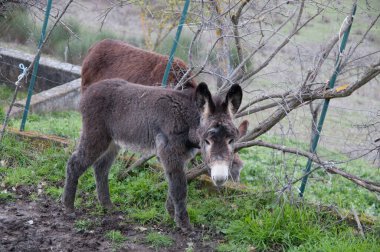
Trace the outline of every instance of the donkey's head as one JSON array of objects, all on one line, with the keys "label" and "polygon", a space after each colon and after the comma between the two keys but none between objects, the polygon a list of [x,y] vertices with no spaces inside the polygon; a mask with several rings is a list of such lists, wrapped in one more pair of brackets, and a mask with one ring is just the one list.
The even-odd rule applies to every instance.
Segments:
[{"label": "donkey's head", "polygon": [[198,135],[200,138],[201,154],[202,152],[203,159],[211,171],[211,178],[216,186],[221,186],[228,180],[229,170],[234,158],[234,144],[239,135],[238,129],[233,125],[232,118],[233,114],[237,111],[241,103],[242,97],[242,88],[238,85],[232,85],[224,99],[218,96],[212,97],[210,92],[206,84],[202,83],[197,86],[195,95],[196,103],[201,115],[200,126],[198,129]]}]

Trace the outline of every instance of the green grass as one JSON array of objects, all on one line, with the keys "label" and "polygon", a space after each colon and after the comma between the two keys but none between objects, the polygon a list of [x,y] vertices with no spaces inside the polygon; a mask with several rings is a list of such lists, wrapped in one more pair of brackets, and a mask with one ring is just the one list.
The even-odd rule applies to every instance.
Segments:
[{"label": "green grass", "polygon": [[114,243],[119,244],[125,241],[126,239],[126,237],[122,235],[120,231],[116,230],[112,230],[108,231],[105,235],[105,237],[109,240]]},{"label": "green grass", "polygon": [[[2,107],[4,109],[2,113],[5,113],[5,107],[9,106],[12,100],[14,93],[14,89],[4,84],[0,84],[0,111]],[[27,94],[27,92],[25,91],[19,91],[17,95],[17,100],[26,98]]]},{"label": "green grass", "polygon": [[113,249],[113,251],[119,251],[122,246],[123,242],[127,240],[127,236],[126,238],[119,230],[110,230],[105,233],[105,238],[111,242]]},{"label": "green grass", "polygon": [[[265,191],[279,187],[275,179],[284,180],[284,175],[296,171],[296,175],[300,175],[306,160],[290,156],[285,159],[281,153],[258,147],[242,150],[241,155],[246,165],[242,174],[242,181],[249,186],[246,192],[240,192],[224,189],[219,192],[202,187],[202,183],[196,181],[190,184],[188,194],[188,209],[191,221],[197,227],[205,226],[224,236],[224,242],[219,244],[217,251],[244,251],[255,248],[259,251],[278,249],[297,251],[356,251],[375,251],[380,249],[379,224],[373,226],[365,225],[366,239],[361,239],[356,230],[356,225],[343,221],[332,211],[318,209],[307,202],[311,201],[337,205],[344,216],[353,204],[359,213],[377,215],[379,211],[379,203],[375,195],[355,186],[350,182],[335,176],[330,177],[321,171],[311,176],[305,196],[305,203],[300,205],[296,197],[291,201],[293,194],[286,193],[280,197],[274,193]],[[32,148],[29,142],[21,141],[7,135],[0,147],[2,165],[0,169],[0,192],[19,185],[34,186],[43,181],[47,185],[43,187],[44,193],[57,200],[61,197],[66,161],[73,150],[73,146],[66,148],[56,146],[40,148]],[[174,228],[174,223],[166,212],[165,207],[167,184],[163,173],[148,169],[134,171],[123,181],[117,181],[117,173],[126,164],[118,159],[111,170],[109,181],[112,200],[120,211],[129,219],[140,225],[162,225]],[[64,135],[76,140],[80,130],[80,117],[78,113],[63,112],[37,116],[27,123],[27,127],[45,132]],[[105,215],[97,201],[93,173],[90,168],[80,179],[75,206],[89,213],[90,218]],[[360,176],[374,180],[379,180],[378,171],[369,169],[365,161],[354,161],[344,169]],[[144,241],[155,247],[172,246],[172,240],[168,237],[157,233],[149,233]],[[93,224],[90,219],[80,219],[74,225],[77,230],[88,230]],[[117,231],[107,233],[109,241],[117,244],[122,234]],[[307,144],[288,140],[285,145],[307,148]],[[321,153],[343,158],[339,154],[321,148]],[[277,142],[277,138],[267,138],[266,141]],[[13,196],[1,195],[6,200]]]},{"label": "green grass", "polygon": [[[28,117],[25,128],[26,131],[36,131],[41,132],[45,134],[50,134],[70,138],[78,138],[80,133],[81,125],[81,117],[79,112],[71,112],[56,112],[40,115],[33,114],[29,114]],[[18,127],[21,123],[21,119],[14,119],[10,122],[10,126]]]},{"label": "green grass", "polygon": [[146,242],[155,248],[170,247],[172,244],[173,246],[173,241],[169,236],[162,234],[158,232],[151,232],[146,235],[145,240]]},{"label": "green grass", "polygon": [[80,220],[76,220],[74,224],[74,228],[79,232],[87,231],[91,229],[94,225],[94,224],[91,220],[85,219],[78,219]]},{"label": "green grass", "polygon": [[6,202],[13,201],[14,199],[15,194],[14,196],[14,194],[4,190],[5,191],[0,191],[0,204]]}]

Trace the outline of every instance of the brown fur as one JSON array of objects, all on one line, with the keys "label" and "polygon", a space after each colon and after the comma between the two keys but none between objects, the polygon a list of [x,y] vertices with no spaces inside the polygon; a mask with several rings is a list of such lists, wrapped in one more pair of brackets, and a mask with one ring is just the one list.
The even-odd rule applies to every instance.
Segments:
[{"label": "brown fur", "polygon": [[[118,40],[105,39],[93,45],[89,50],[82,64],[82,82],[81,87],[83,92],[93,83],[107,79],[116,78],[120,78],[133,83],[152,86],[152,85],[159,86],[161,85],[163,77],[168,60],[168,56],[163,55],[138,48]],[[180,59],[174,58],[168,80],[168,87],[177,84],[187,70],[187,64]],[[191,87],[195,88],[196,84],[192,79],[184,84],[184,88]]]}]

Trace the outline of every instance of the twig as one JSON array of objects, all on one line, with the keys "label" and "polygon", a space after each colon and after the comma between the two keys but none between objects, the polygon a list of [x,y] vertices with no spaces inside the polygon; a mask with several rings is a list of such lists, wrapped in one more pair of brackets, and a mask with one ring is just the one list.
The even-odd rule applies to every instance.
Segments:
[{"label": "twig", "polygon": [[128,167],[127,169],[120,171],[117,177],[118,177],[118,180],[123,180],[127,177],[129,172],[138,167],[143,165],[144,163],[148,161],[155,156],[154,154],[150,155],[145,155],[140,158],[130,165],[133,160],[134,154],[128,159],[126,167]]},{"label": "twig", "polygon": [[342,62],[341,67],[342,68],[344,68],[348,63],[348,61],[354,53],[358,47],[361,45],[368,34],[380,17],[380,12],[376,17],[371,23],[368,27],[366,31],[363,35],[361,39],[360,39],[349,53],[344,62]]},{"label": "twig", "polygon": [[235,114],[235,118],[238,118],[255,113],[261,111],[271,108],[276,107],[281,103],[279,102],[274,102],[272,103],[258,107],[248,110]]},{"label": "twig", "polygon": [[[241,17],[241,13],[243,9],[250,1],[251,0],[243,0],[236,14],[231,16],[231,21],[233,24],[233,33],[235,37],[235,45],[237,50],[238,62],[240,63],[243,59],[243,55],[241,43],[240,39],[238,26],[240,17]],[[246,68],[245,64],[243,67]],[[246,69],[243,70],[246,71]]]},{"label": "twig", "polygon": [[284,99],[283,98],[290,94],[290,91],[287,91],[287,92],[280,94],[275,94],[263,95],[263,96],[251,101],[247,104],[241,107],[238,112],[239,113],[245,110],[249,107],[257,103],[268,99],[280,98]]},{"label": "twig", "polygon": [[298,24],[296,25],[294,30],[293,31],[272,53],[262,64],[251,72],[245,75],[242,79],[241,81],[243,82],[247,80],[259,72],[267,66],[283,47],[289,43],[291,38],[296,34],[311,21],[321,13],[323,12],[323,8],[322,10],[320,10],[306,21],[298,27]]},{"label": "twig", "polygon": [[234,70],[227,78],[230,81],[225,81],[225,82],[222,87],[217,91],[221,93],[227,92],[226,91],[229,84],[234,83],[234,79],[236,79],[240,70],[252,57],[270,41],[286,24],[290,22],[290,21],[296,13],[296,8],[293,13],[282,23],[279,26],[271,35],[254,50],[243,60],[240,63]]},{"label": "twig", "polygon": [[[227,76],[228,72],[228,69],[230,65],[229,59],[230,58],[226,57],[229,53],[224,37],[224,33],[225,33],[223,29],[224,25],[222,19],[223,15],[221,13],[220,5],[219,1],[213,0],[211,0],[212,9],[212,13],[216,14],[216,16],[218,16],[215,20],[217,27],[216,32],[216,36],[221,38],[217,44],[216,48],[218,57],[218,59],[216,63],[216,72],[220,75]],[[221,87],[223,84],[223,79],[217,76],[217,87]]]},{"label": "twig", "polygon": [[353,214],[358,227],[359,232],[363,239],[365,239],[365,236],[362,225],[361,224],[360,220],[356,211],[353,205],[352,205],[351,209]]}]

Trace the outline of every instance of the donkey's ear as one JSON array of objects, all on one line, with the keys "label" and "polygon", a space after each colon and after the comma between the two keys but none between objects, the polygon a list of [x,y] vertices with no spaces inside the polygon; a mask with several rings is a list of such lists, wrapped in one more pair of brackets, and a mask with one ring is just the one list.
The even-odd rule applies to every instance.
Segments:
[{"label": "donkey's ear", "polygon": [[243,95],[241,87],[237,84],[233,84],[227,93],[225,102],[229,111],[231,114],[235,114],[239,108],[241,104],[242,99],[242,95]]},{"label": "donkey's ear", "polygon": [[239,138],[240,138],[246,135],[248,129],[249,123],[247,120],[245,120],[239,125],[238,129],[239,133]]},{"label": "donkey's ear", "polygon": [[202,114],[206,116],[209,114],[214,112],[215,108],[215,106],[213,102],[212,97],[207,85],[206,84],[202,82],[197,86],[195,94],[195,99],[196,105],[199,110]]}]

